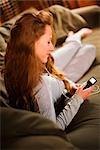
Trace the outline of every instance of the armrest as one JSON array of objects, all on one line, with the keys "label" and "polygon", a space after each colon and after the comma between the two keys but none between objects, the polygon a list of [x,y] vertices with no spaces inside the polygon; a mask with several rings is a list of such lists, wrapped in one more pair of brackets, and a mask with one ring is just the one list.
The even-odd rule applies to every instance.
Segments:
[{"label": "armrest", "polygon": [[89,6],[78,8],[71,10],[73,13],[76,13],[82,16],[87,22],[89,27],[92,28],[100,26],[100,7],[96,5],[92,5],[94,6]]}]

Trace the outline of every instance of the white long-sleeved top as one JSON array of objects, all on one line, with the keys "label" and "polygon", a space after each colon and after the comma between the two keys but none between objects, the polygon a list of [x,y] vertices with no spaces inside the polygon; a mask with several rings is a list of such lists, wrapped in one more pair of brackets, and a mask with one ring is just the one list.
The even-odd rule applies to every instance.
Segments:
[{"label": "white long-sleeved top", "polygon": [[[83,102],[83,99],[82,99],[76,94],[73,95],[69,100],[67,104],[56,118],[56,115],[54,105],[54,104],[61,96],[65,88],[63,81],[57,79],[51,75],[45,74],[42,76],[42,80],[41,82],[37,87],[36,89],[39,89],[38,93],[36,95],[37,100],[39,108],[40,113],[45,117],[55,122],[60,128],[65,129],[69,124],[78,111],[80,107],[80,106]],[[93,62],[95,58],[95,50],[96,52],[95,46],[89,44],[85,45],[81,44],[80,39],[76,38],[77,39],[74,38],[67,40],[65,46],[62,47],[53,53],[53,58],[54,56],[56,66],[61,70],[64,71],[65,77],[67,76],[70,79],[74,81],[76,81],[86,72]]]},{"label": "white long-sleeved top", "polygon": [[83,99],[82,99],[76,94],[73,95],[69,100],[67,104],[57,117],[56,116],[54,105],[54,104],[57,100],[57,99],[61,97],[63,90],[64,92],[65,87],[63,82],[51,76],[49,76],[46,74],[42,76],[42,80],[40,84],[38,85],[37,89],[39,89],[38,93],[36,95],[37,101],[39,108],[40,114],[41,114],[45,117],[55,122],[56,124],[57,122],[57,125],[63,129],[65,129],[69,124],[73,118],[76,114],[80,106],[83,102]]}]

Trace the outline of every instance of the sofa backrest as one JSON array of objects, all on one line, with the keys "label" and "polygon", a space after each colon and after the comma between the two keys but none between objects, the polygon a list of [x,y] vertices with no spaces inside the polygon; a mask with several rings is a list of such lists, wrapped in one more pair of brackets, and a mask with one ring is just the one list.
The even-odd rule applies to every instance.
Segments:
[{"label": "sofa backrest", "polygon": [[53,5],[60,5],[66,7],[64,8],[68,8],[72,9],[82,7],[94,5],[99,5],[99,1],[97,0],[83,0],[85,1],[81,0],[35,0],[31,1],[26,0],[20,1],[22,0],[17,1],[17,0],[12,1],[10,0],[5,0],[3,1],[4,0],[0,1],[1,14],[0,21],[0,22],[4,23],[3,22],[7,21],[13,17],[17,15],[21,12],[31,7],[33,7],[39,10],[42,9],[46,8]]}]

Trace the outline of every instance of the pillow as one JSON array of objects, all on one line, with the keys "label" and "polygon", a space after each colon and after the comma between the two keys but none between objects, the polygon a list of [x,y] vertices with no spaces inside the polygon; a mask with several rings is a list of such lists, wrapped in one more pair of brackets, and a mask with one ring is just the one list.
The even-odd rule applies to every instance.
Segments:
[{"label": "pillow", "polygon": [[8,39],[9,41],[10,29],[12,25],[13,24],[8,24],[10,23],[6,24],[2,25],[4,26],[0,26],[0,72],[2,69],[2,67],[4,63],[4,56],[6,51],[7,43]]},{"label": "pillow", "polygon": [[58,5],[54,5],[50,7],[49,7],[46,9],[44,10],[47,10],[51,12],[54,18],[54,27],[56,34],[57,40],[61,39],[66,36],[67,36],[69,31],[73,31],[76,32],[80,29],[87,26],[88,25],[86,21],[79,15],[72,12],[71,11],[71,10],[62,6]]}]

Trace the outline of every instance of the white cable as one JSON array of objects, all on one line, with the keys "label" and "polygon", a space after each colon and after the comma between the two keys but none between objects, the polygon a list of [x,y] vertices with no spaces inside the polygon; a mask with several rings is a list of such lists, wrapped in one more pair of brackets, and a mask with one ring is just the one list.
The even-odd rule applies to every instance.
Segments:
[{"label": "white cable", "polygon": [[94,88],[94,89],[90,95],[94,95],[100,93],[100,89],[99,85],[95,85]]}]

